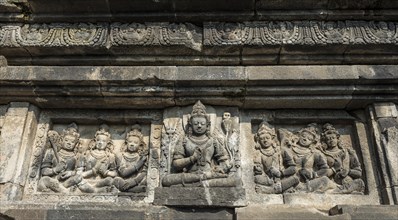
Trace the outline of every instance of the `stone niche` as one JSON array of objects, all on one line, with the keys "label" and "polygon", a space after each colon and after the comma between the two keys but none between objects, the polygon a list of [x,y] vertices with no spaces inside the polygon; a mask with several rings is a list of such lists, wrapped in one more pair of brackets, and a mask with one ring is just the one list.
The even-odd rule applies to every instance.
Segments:
[{"label": "stone niche", "polygon": [[237,108],[229,107],[219,107],[205,106],[199,100],[195,105],[183,108],[178,107],[165,110],[162,133],[160,172],[161,186],[155,189],[155,198],[154,203],[160,205],[197,206],[225,206],[230,207],[243,206],[245,203],[245,193],[241,176],[240,138],[239,117],[239,112]]},{"label": "stone niche", "polygon": [[351,115],[344,111],[281,110],[279,111],[245,111],[241,118],[242,145],[246,150],[245,158],[253,158],[246,161],[243,172],[249,201],[254,203],[265,204],[311,205],[316,206],[321,203],[325,206],[331,206],[337,204],[344,204],[363,205],[378,204],[379,200],[374,172],[375,166],[371,156],[373,152],[368,138],[365,124],[358,118]]},{"label": "stone niche", "polygon": [[156,121],[161,118],[161,113],[154,111],[142,111],[138,112],[132,111],[72,111],[55,110],[42,112],[39,121],[28,177],[28,182],[25,188],[24,200],[35,200],[58,201],[95,202],[113,202],[122,201],[127,202],[147,201],[150,197],[157,179],[157,165],[156,161],[159,147],[156,141],[160,136],[160,128],[156,128]]},{"label": "stone niche", "polygon": [[22,200],[28,202],[42,201],[49,202],[87,202],[135,204],[152,204],[164,206],[232,207],[243,207],[250,204],[267,205],[302,205],[314,207],[332,207],[339,204],[352,205],[374,205],[381,204],[375,177],[377,168],[368,129],[363,119],[364,112],[349,113],[341,110],[244,110],[230,106],[212,106],[197,100],[193,105],[155,110],[42,110],[38,120],[35,138],[31,145],[32,152],[26,172],[27,178]]}]

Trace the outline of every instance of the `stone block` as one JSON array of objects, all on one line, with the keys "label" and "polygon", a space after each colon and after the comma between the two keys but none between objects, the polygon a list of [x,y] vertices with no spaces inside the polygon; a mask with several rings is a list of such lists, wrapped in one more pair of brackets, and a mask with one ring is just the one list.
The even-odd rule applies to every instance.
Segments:
[{"label": "stone block", "polygon": [[155,205],[178,206],[201,206],[224,207],[238,207],[246,205],[245,198],[245,189],[241,188],[229,187],[216,187],[212,188],[196,187],[159,187],[155,189],[155,196],[154,203]]},{"label": "stone block", "polygon": [[397,106],[393,103],[375,103],[374,105],[376,117],[379,118],[394,118],[398,117],[398,115]]},{"label": "stone block", "polygon": [[335,219],[344,220],[350,220],[350,215],[346,214],[338,216],[330,216],[327,212],[313,208],[305,207],[299,207],[289,206],[275,205],[263,206],[253,205],[248,207],[240,208],[236,209],[236,220],[257,219],[273,219],[277,220],[290,219],[318,219],[331,220]]},{"label": "stone block", "polygon": [[398,208],[396,205],[392,205],[388,206],[389,205],[371,206],[357,206],[343,205],[339,205],[334,207],[329,211],[332,216],[340,216],[346,214],[348,214],[352,220],[369,219],[390,220],[394,219],[398,219]]}]

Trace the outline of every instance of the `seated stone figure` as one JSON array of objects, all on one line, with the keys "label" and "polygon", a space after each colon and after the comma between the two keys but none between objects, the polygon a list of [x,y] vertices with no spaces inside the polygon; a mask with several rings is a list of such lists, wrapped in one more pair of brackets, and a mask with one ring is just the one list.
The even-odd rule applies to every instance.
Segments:
[{"label": "seated stone figure", "polygon": [[[298,184],[298,178],[291,175],[295,173],[295,164],[286,160],[287,169],[281,169],[283,165],[281,167],[281,152],[279,144],[276,136],[275,129],[265,122],[263,122],[260,127],[255,137],[256,144],[254,148],[258,151],[254,161],[254,181],[256,184],[256,192],[261,193],[281,193],[294,186]],[[289,171],[293,170],[293,172]]]},{"label": "seated stone figure", "polygon": [[147,162],[148,157],[148,153],[147,146],[143,139],[140,126],[135,124],[127,135],[124,144],[122,148],[122,153],[116,154],[116,158],[117,170],[120,177],[116,177],[113,182],[117,189],[124,192],[145,192],[146,188]]},{"label": "seated stone figure", "polygon": [[335,129],[333,125],[327,123],[323,127],[322,139],[324,143],[324,148],[322,148],[322,151],[326,157],[329,168],[328,171],[327,176],[333,180],[338,184],[336,189],[333,191],[336,193],[351,193],[355,192],[362,193],[364,192],[365,185],[362,179],[362,170],[356,153],[353,149],[344,147],[341,141],[339,132]]},{"label": "seated stone figure", "polygon": [[295,164],[296,168],[296,175],[300,181],[299,185],[292,191],[315,192],[313,191],[321,192],[325,192],[330,189],[334,187],[334,185],[327,176],[328,166],[325,158],[321,152],[317,149],[316,144],[318,144],[319,134],[318,135],[316,124],[309,124],[306,128],[302,128],[298,133],[298,142],[289,149],[287,149],[283,154],[283,161],[291,161]]},{"label": "seated stone figure", "polygon": [[218,186],[223,187],[227,187],[236,186],[237,182],[236,178],[228,174],[231,168],[229,164],[229,157],[225,148],[216,141],[210,132],[210,126],[211,124],[209,116],[207,115],[205,106],[199,101],[193,106],[192,113],[188,119],[187,132],[176,144],[172,158],[171,167],[172,173],[164,176],[162,180],[162,185],[167,187],[176,185],[185,186],[200,186],[204,185],[212,187]]},{"label": "seated stone figure", "polygon": [[51,148],[47,149],[41,165],[41,174],[42,176],[38,184],[38,191],[45,192],[56,192],[69,193],[74,185],[81,181],[81,177],[76,176],[76,170],[79,159],[79,154],[77,153],[77,149],[79,142],[79,136],[77,124],[71,123],[60,135],[55,131],[51,129],[48,133],[48,137]]},{"label": "seated stone figure", "polygon": [[[112,150],[112,143],[111,134],[107,131],[109,126],[105,125],[101,125],[99,130],[96,132],[95,137],[90,143],[90,149],[86,151],[84,155],[84,159],[80,165],[83,171],[78,173],[84,178],[78,185],[79,189],[83,192],[90,193],[107,192],[112,190],[112,185],[113,177],[117,176],[115,156]],[[90,184],[91,181],[95,184]]]}]

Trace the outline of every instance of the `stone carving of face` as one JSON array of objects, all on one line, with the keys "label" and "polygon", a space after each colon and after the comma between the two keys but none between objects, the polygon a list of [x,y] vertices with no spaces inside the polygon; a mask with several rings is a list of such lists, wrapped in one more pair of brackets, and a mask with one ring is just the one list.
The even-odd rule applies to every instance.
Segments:
[{"label": "stone carving of face", "polygon": [[309,147],[314,141],[315,138],[311,133],[304,131],[300,133],[299,142],[300,145],[304,147]]},{"label": "stone carving of face", "polygon": [[273,140],[272,136],[268,133],[265,133],[261,135],[259,141],[262,148],[266,149],[272,146],[273,142]]},{"label": "stone carving of face", "polygon": [[207,119],[204,117],[194,117],[191,119],[192,125],[193,133],[198,135],[202,135],[206,133],[207,129]]},{"label": "stone carving of face", "polygon": [[327,134],[325,137],[326,142],[329,148],[332,148],[337,146],[338,144],[338,138],[336,134]]},{"label": "stone carving of face", "polygon": [[96,149],[101,150],[101,151],[106,149],[107,145],[109,141],[109,138],[105,135],[98,135],[96,138]]},{"label": "stone carving of face", "polygon": [[224,112],[223,117],[223,119],[229,119],[231,116],[232,115],[228,112]]},{"label": "stone carving of face", "polygon": [[63,143],[62,148],[68,151],[73,151],[77,143],[77,141],[78,141],[76,137],[71,135],[66,135],[63,139]]},{"label": "stone carving of face", "polygon": [[135,136],[131,136],[129,137],[128,137],[126,141],[127,149],[128,151],[133,152],[137,152],[139,150],[141,142],[140,138]]}]

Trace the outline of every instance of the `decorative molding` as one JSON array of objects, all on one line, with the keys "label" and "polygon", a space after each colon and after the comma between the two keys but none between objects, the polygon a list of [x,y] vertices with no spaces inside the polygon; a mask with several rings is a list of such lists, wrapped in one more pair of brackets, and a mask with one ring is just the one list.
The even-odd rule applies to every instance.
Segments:
[{"label": "decorative molding", "polygon": [[0,47],[71,47],[75,46],[96,47],[156,46],[183,46],[198,51],[202,51],[202,45],[209,46],[257,46],[280,45],[351,45],[372,44],[381,45],[385,44],[392,45],[398,45],[398,22],[372,21],[285,21],[275,22],[264,22],[222,23],[204,23],[203,29],[188,23],[115,23],[109,24],[105,23],[91,24],[93,23],[55,24],[6,24],[0,25]]},{"label": "decorative molding", "polygon": [[341,44],[349,45],[358,44],[398,44],[398,24],[393,22],[386,22],[382,21],[378,22],[372,21],[368,22],[364,21],[331,21],[327,22],[311,21],[283,21],[279,22],[255,22],[233,23],[204,23],[204,45],[211,46],[240,45],[252,45],[256,46],[273,45],[318,45]]},{"label": "decorative molding", "polygon": [[111,46],[157,46],[161,45],[165,46],[178,45],[182,45],[192,49],[200,51],[202,47],[202,30],[194,25],[188,23],[184,24],[156,23],[144,23],[146,24],[132,23],[125,24],[117,23],[111,24]]}]

